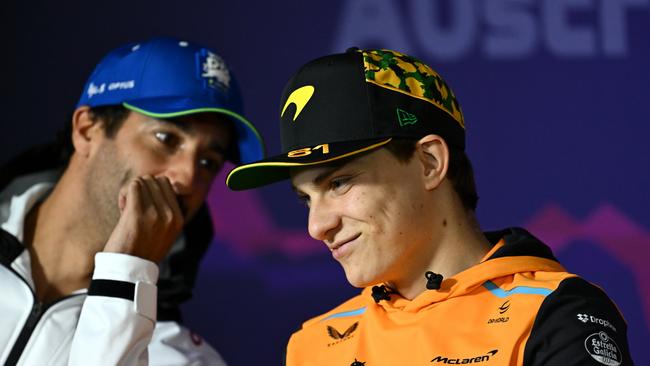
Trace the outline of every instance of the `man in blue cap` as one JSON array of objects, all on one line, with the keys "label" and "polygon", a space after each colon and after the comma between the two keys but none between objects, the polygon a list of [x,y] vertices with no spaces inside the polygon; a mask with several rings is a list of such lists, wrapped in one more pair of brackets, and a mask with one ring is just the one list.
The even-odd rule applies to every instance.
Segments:
[{"label": "man in blue cap", "polygon": [[50,147],[33,150],[8,163],[0,175],[0,278],[4,295],[0,301],[0,363],[7,365],[76,364],[92,365],[141,364],[224,364],[215,350],[180,325],[179,304],[190,297],[198,263],[212,236],[211,222],[204,201],[214,178],[225,162],[244,163],[263,158],[263,145],[257,130],[241,113],[242,106],[236,81],[223,60],[211,49],[189,42],[168,38],[156,38],[145,42],[126,45],[111,52],[100,62],[87,82],[69,125],[67,148]]}]

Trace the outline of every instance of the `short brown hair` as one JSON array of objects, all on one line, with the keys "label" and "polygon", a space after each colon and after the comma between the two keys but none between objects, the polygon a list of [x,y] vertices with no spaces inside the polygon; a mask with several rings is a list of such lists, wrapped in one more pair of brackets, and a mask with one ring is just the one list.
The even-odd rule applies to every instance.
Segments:
[{"label": "short brown hair", "polygon": [[[114,138],[123,123],[128,117],[130,113],[130,110],[121,105],[109,105],[107,106],[103,106],[93,107],[89,109],[90,118],[95,122],[102,124],[105,135],[109,138]],[[71,118],[70,118],[65,122],[63,129],[59,132],[57,137],[58,143],[62,148],[62,160],[66,165],[74,150],[71,138],[72,133]]]},{"label": "short brown hair", "polygon": [[[453,147],[450,150],[450,161],[447,175],[465,208],[475,211],[477,206],[478,198],[472,165],[469,159],[464,151]],[[404,163],[408,162],[412,157],[415,151],[417,141],[413,139],[401,139],[397,138],[392,140],[384,146],[395,158]]]}]

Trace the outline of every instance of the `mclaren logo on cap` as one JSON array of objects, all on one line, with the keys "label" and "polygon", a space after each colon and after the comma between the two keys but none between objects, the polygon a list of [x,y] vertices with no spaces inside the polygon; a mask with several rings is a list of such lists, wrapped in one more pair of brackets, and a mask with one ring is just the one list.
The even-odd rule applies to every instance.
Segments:
[{"label": "mclaren logo on cap", "polygon": [[292,103],[296,105],[296,110],[292,119],[294,123],[298,116],[304,108],[314,94],[315,88],[310,85],[306,85],[295,90],[290,94],[286,101],[281,113],[281,117],[283,117],[285,112],[288,107]]}]

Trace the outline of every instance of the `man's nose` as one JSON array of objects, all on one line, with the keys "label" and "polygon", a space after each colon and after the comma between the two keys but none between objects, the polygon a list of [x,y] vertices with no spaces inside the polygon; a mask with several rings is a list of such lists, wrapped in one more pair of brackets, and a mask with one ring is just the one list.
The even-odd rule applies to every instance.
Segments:
[{"label": "man's nose", "polygon": [[192,193],[197,181],[197,163],[192,153],[185,153],[175,158],[168,167],[166,174],[170,180],[176,194],[181,195],[187,195]]},{"label": "man's nose", "polygon": [[314,200],[313,198],[310,204],[308,224],[308,230],[311,237],[321,241],[332,240],[336,230],[340,225],[340,215],[336,213],[332,206],[322,200]]}]

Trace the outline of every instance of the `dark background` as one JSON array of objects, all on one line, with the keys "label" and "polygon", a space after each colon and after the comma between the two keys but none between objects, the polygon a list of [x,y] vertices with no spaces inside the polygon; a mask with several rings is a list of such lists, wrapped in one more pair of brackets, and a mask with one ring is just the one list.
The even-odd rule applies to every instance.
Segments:
[{"label": "dark background", "polygon": [[[644,349],[650,332],[650,220],[646,210],[650,203],[650,150],[648,146],[650,105],[650,0],[588,0],[582,1],[484,0],[216,1],[71,1],[12,1],[3,4],[4,54],[0,163],[30,145],[51,140],[62,124],[67,123],[86,79],[102,55],[120,44],[166,34],[212,46],[226,59],[243,89],[247,116],[256,124],[267,141],[267,153],[279,152],[278,122],[279,96],[290,75],[303,63],[325,54],[343,51],[347,46],[382,47],[406,51],[432,65],[453,88],[465,113],[468,135],[468,153],[474,164],[480,197],[478,216],[485,230],[521,224],[549,243],[567,268],[600,285],[615,299],[629,323],[630,344],[637,364],[650,364],[650,357]],[[209,197],[218,237],[202,265],[195,297],[185,308],[186,324],[213,344],[232,365],[281,365],[287,339],[301,322],[324,311],[357,292],[346,283],[342,270],[323,248],[305,234],[306,213],[286,184],[277,184],[253,192],[227,193],[220,178]]]}]

